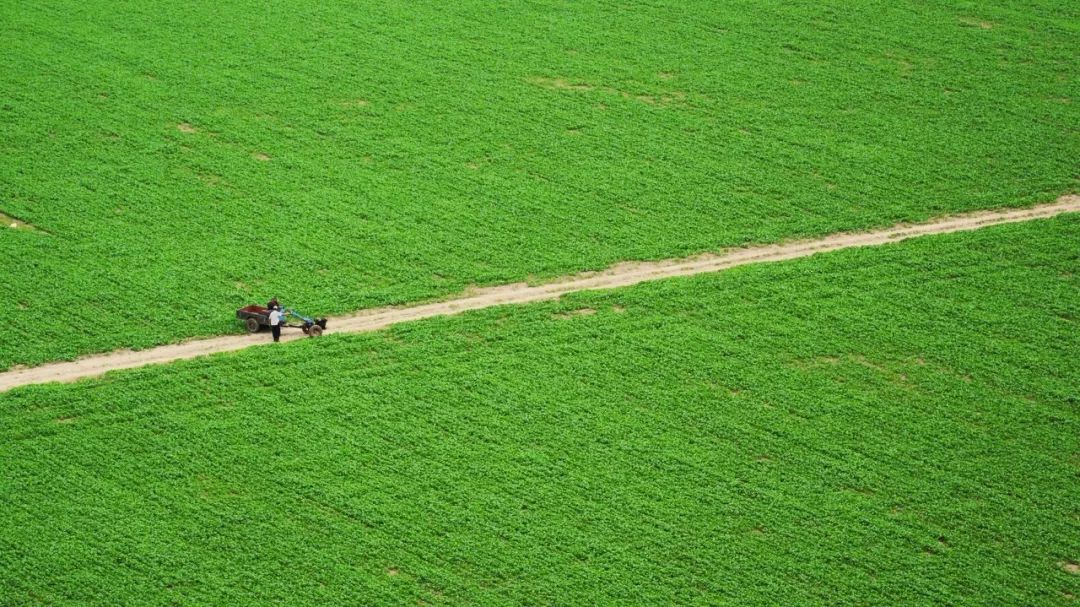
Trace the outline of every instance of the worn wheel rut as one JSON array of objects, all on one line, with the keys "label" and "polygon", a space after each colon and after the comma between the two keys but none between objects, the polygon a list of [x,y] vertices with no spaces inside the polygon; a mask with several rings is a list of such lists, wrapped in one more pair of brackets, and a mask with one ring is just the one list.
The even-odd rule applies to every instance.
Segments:
[{"label": "worn wheel rut", "polygon": [[[814,240],[796,241],[730,250],[719,254],[707,254],[686,258],[649,262],[620,263],[602,271],[577,274],[538,285],[519,283],[481,289],[444,301],[407,307],[392,307],[367,310],[355,314],[330,319],[328,334],[374,331],[398,323],[501,305],[526,303],[554,299],[571,292],[622,287],[657,279],[719,271],[740,265],[787,260],[840,249],[879,245],[921,236],[979,229],[987,226],[1046,218],[1069,212],[1080,212],[1080,195],[1066,195],[1053,203],[1030,208],[979,212],[953,216],[921,224],[901,225],[876,231],[837,234]],[[51,382],[69,382],[118,370],[165,363],[267,344],[269,335],[234,335],[195,340],[138,351],[125,350],[82,358],[74,361],[51,363],[31,368],[15,369],[0,373],[0,391],[31,384]],[[282,342],[305,338],[299,332],[282,335]]]}]

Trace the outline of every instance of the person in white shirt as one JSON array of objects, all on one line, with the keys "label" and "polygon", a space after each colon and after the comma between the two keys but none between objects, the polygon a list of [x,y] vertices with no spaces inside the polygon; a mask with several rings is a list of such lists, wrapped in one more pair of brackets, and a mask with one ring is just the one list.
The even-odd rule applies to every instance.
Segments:
[{"label": "person in white shirt", "polygon": [[276,307],[270,311],[269,318],[273,339],[274,342],[278,342],[281,334],[281,325],[283,317],[280,307]]}]

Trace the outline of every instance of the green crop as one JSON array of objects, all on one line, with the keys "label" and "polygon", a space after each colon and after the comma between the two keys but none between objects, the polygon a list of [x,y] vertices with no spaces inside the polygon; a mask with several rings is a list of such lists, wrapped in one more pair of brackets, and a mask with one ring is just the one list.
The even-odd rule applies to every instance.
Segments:
[{"label": "green crop", "polygon": [[72,385],[30,386],[0,395],[0,604],[315,604],[582,605],[610,604],[811,605],[1054,605],[1080,594],[1080,577],[1069,571],[1080,558],[1080,399],[1080,218],[1067,217],[956,234],[567,298],[562,302],[502,308],[402,325],[373,335],[339,335],[133,371]]},{"label": "green crop", "polygon": [[196,335],[235,331],[232,309],[273,296],[314,315],[446,296],[470,286],[558,275],[630,259],[661,258],[749,243],[878,226],[971,209],[1044,202],[1077,187],[1077,3],[1060,0],[1014,0],[996,3],[800,1],[520,2],[497,6],[475,0],[341,3],[194,2],[177,3],[0,2],[0,212],[37,229],[0,230],[0,298],[6,313],[0,337],[0,369],[122,347],[145,347]]}]

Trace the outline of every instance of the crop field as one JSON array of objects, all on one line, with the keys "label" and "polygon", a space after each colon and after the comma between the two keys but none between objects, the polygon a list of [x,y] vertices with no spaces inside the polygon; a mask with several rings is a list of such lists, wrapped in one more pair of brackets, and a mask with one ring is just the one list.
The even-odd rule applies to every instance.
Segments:
[{"label": "crop field", "polygon": [[901,243],[569,297],[558,303],[498,308],[404,325],[377,334],[329,337],[128,372],[73,385],[31,386],[0,395],[0,604],[368,604],[1065,605],[1080,594],[1080,330],[1080,216],[1065,217]]},{"label": "crop field", "polygon": [[[1080,3],[1052,0],[986,2],[714,0],[255,2],[0,2],[0,303],[0,605],[1076,605],[1080,585],[1080,213],[1018,212],[991,228],[989,214],[954,219],[953,228],[981,229],[893,242],[913,230],[865,231],[972,211],[1062,201],[1052,212],[1080,210]],[[502,293],[559,295],[596,277],[492,294],[477,287],[544,280],[644,259],[670,271],[683,256],[808,238],[814,241],[709,257],[708,273],[563,296],[559,301],[493,307],[358,333],[250,347],[270,338],[242,335],[27,370],[20,367],[241,331],[232,310],[271,297],[319,317],[394,304],[392,321],[510,301]],[[92,375],[155,357],[166,363],[62,385],[59,366]],[[338,331],[383,326],[366,315]],[[410,307],[464,293],[473,299]],[[863,246],[790,259],[826,247]]]},{"label": "crop field", "polygon": [[161,2],[67,2],[0,2],[0,220],[0,278],[6,325],[0,333],[0,369],[237,330],[229,311],[272,294],[315,315],[443,297],[469,287],[564,274],[625,260],[662,258],[738,245],[867,228],[979,208],[1030,205],[1076,190],[1080,3],[1057,0],[1009,0],[995,3],[675,0],[645,3],[536,1],[499,4],[472,0],[362,3]]}]

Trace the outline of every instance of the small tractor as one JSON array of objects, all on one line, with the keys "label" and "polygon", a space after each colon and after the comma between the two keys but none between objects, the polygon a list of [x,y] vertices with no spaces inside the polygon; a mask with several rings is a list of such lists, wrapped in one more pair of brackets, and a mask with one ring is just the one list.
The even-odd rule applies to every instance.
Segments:
[{"label": "small tractor", "polygon": [[[293,309],[289,308],[281,311],[283,319],[281,326],[285,328],[299,328],[306,335],[317,337],[321,335],[327,326],[327,318],[309,318],[297,312]],[[266,307],[253,304],[236,310],[236,317],[243,321],[248,332],[254,333],[265,327],[271,326],[269,316],[271,311]]]}]

